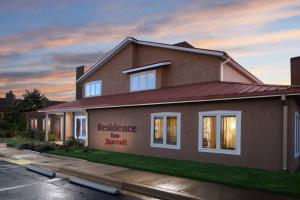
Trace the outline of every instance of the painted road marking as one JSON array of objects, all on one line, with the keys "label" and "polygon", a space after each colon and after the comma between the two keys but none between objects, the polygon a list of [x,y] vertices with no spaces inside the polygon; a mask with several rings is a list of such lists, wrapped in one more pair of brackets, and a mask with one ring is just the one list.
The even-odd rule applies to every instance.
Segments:
[{"label": "painted road marking", "polygon": [[10,169],[19,168],[21,166],[10,166],[12,167],[1,168],[0,166],[0,170],[6,170]]},{"label": "painted road marking", "polygon": [[24,165],[34,163],[34,162],[29,160],[23,159],[19,159],[17,160],[9,160],[8,162],[20,165]]},{"label": "painted road marking", "polygon": [[0,165],[0,170],[5,170],[12,169],[20,167],[20,166],[13,165],[7,164],[3,165]]},{"label": "painted road marking", "polygon": [[[35,182],[37,183],[26,184],[17,186],[4,188],[0,189],[0,192],[6,191],[10,190],[17,189],[25,187],[34,185],[39,184],[42,182]],[[53,179],[43,182],[42,183],[48,183],[64,179],[62,178],[55,178],[57,179]]]}]

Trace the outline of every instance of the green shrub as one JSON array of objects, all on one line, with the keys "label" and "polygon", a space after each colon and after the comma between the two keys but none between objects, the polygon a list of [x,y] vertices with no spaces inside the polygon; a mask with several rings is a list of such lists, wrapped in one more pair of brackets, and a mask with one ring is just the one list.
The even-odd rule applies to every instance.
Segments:
[{"label": "green shrub", "polygon": [[34,150],[40,152],[45,152],[49,151],[54,150],[54,147],[52,145],[46,144],[40,144],[42,145],[37,145]]},{"label": "green shrub", "polygon": [[48,137],[49,135],[49,141],[58,141],[60,139],[59,136],[58,136],[54,133],[49,133]]},{"label": "green shrub", "polygon": [[87,147],[83,147],[83,151],[84,153],[88,153],[89,152],[89,148]]},{"label": "green shrub", "polygon": [[34,150],[35,149],[35,145],[32,143],[21,143],[23,144],[18,144],[17,147],[19,149]]},{"label": "green shrub", "polygon": [[73,137],[69,138],[65,141],[65,146],[70,147],[74,147],[79,146],[80,143]]},{"label": "green shrub", "polygon": [[5,137],[10,138],[15,137],[16,133],[14,131],[8,130],[4,130],[0,132],[0,137]]}]

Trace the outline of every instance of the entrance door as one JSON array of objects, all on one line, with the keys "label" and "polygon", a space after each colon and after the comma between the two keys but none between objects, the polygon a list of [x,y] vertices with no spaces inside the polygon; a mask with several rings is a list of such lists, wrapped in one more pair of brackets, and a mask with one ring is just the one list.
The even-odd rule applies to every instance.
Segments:
[{"label": "entrance door", "polygon": [[87,130],[86,116],[75,116],[75,134],[76,138],[81,139],[86,139],[86,128]]}]

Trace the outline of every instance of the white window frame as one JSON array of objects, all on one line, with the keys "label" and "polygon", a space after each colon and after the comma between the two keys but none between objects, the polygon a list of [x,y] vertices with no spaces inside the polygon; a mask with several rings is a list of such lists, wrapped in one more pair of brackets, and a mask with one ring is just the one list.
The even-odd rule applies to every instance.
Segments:
[{"label": "white window frame", "polygon": [[[242,112],[240,111],[225,111],[221,110],[223,111],[215,111],[199,112],[199,122],[198,128],[199,126],[198,143],[198,152],[217,153],[223,154],[240,155],[241,153],[241,116]],[[229,150],[221,149],[221,116],[235,116],[236,118],[236,149],[234,150]],[[202,145],[202,141],[203,121],[203,117],[207,117],[205,116],[212,116],[216,117],[216,149],[203,148]]]},{"label": "white window frame", "polygon": [[[147,90],[156,89],[156,70],[151,70],[149,71],[145,71],[131,74],[130,77],[130,92],[134,92]],[[134,89],[133,84],[133,78],[136,77],[140,77],[142,75],[146,75],[150,74],[153,73],[154,75],[154,86],[153,88],[149,88],[147,87],[146,89],[142,89],[140,88],[140,84],[139,82],[138,89]]]},{"label": "white window frame", "polygon": [[300,155],[300,114],[299,112],[295,112],[295,126],[294,141],[295,141],[294,144],[294,148],[295,158],[298,158]]},{"label": "white window frame", "polygon": [[[101,96],[102,94],[102,81],[100,80],[96,80],[98,81],[94,81],[85,83],[85,87],[84,96],[86,97],[90,97]],[[95,94],[92,95],[91,92],[91,87],[93,84],[95,88],[96,88],[96,84],[99,83],[100,85],[99,90],[99,94],[96,94],[96,89],[95,90]],[[87,87],[90,86],[90,93],[88,96],[87,91]]]},{"label": "white window frame", "polygon": [[[162,148],[174,149],[178,149],[179,150],[181,146],[181,113],[173,112],[164,112],[160,113],[152,113],[151,116],[151,137],[150,139],[151,143],[151,147]],[[167,133],[167,117],[171,117],[173,116],[177,117],[176,138],[177,138],[176,145],[171,145],[166,143]],[[162,117],[163,119],[163,143],[161,144],[154,143],[154,118],[157,117]]]},{"label": "white window frame", "polygon": [[[87,122],[87,117],[84,115],[77,115],[79,116],[75,116],[74,129],[74,137],[75,137],[78,139],[86,139],[88,125],[87,127],[88,123]],[[85,126],[86,130],[86,134],[83,138],[82,133],[82,129],[83,131],[82,126],[82,122],[84,118],[86,121]],[[80,128],[81,132],[80,130],[80,135],[77,137],[77,119],[80,119]]]}]

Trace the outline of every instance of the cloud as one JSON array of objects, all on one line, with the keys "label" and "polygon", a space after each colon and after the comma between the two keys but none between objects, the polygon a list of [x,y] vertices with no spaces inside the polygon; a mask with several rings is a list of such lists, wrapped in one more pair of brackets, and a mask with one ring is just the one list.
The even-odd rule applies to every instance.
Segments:
[{"label": "cloud", "polygon": [[[116,42],[128,36],[134,36],[140,39],[146,39],[168,43],[174,43],[183,40],[190,40],[195,46],[207,48],[226,50],[239,57],[247,57],[273,53],[275,50],[280,52],[287,48],[274,49],[274,44],[287,41],[291,43],[299,41],[300,29],[294,28],[289,30],[272,32],[263,28],[270,23],[300,15],[299,8],[299,1],[287,0],[288,1],[255,0],[251,1],[192,1],[172,7],[172,11],[164,9],[149,11],[147,15],[122,19],[113,17],[96,23],[94,21],[90,23],[77,25],[66,25],[47,26],[0,37],[0,62],[1,66],[0,81],[0,93],[2,94],[9,89],[16,90],[19,95],[25,88],[40,87],[51,97],[55,98],[72,99],[74,95],[74,67],[83,64],[94,65],[105,53],[99,50],[94,52],[90,50],[85,54],[72,49],[74,45],[85,47],[93,45],[102,44],[113,46]],[[35,7],[42,7],[50,3],[52,7],[51,1],[43,3],[18,0],[17,3],[4,3],[0,9],[21,9],[22,5],[26,3],[26,9],[35,9]],[[254,69],[253,73],[264,77],[272,70],[268,68]],[[58,53],[63,48],[69,52]],[[130,8],[126,7],[127,10],[134,10],[134,4]],[[63,6],[69,2],[64,0]],[[295,50],[295,46],[288,49]],[[36,52],[41,53],[36,56]],[[258,71],[263,69],[267,71]]]},{"label": "cloud", "polygon": [[93,53],[66,53],[60,54],[56,53],[51,55],[51,60],[52,58],[53,62],[58,63],[64,65],[70,65],[70,64],[79,66],[80,65],[91,65],[95,63],[100,59],[107,53],[103,52],[95,52]]},{"label": "cloud", "polygon": [[212,48],[225,48],[229,49],[233,47],[240,46],[250,46],[264,44],[271,44],[280,42],[285,41],[300,41],[300,27],[299,29],[295,29],[283,31],[266,33],[262,34],[254,34],[234,37],[225,39],[226,38],[221,38],[209,39],[198,42],[203,46],[208,46]]},{"label": "cloud", "polygon": [[[282,66],[255,66],[253,67],[249,67],[248,69],[251,73],[255,74],[260,78],[264,78],[265,82],[270,83],[277,84],[290,85],[290,77],[289,79],[290,72],[289,68]],[[284,77],[288,77],[287,79]],[[281,78],[278,78],[279,77]]]}]

